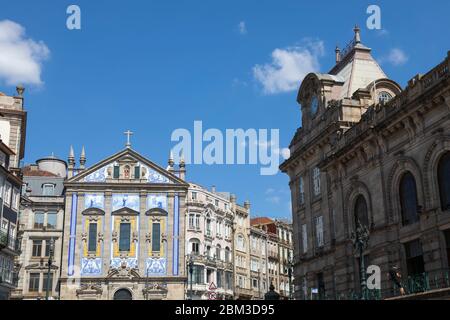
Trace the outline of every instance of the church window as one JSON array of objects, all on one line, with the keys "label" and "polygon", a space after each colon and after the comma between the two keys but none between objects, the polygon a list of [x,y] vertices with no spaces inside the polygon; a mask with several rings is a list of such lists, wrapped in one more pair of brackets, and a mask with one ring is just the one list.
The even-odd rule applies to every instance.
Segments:
[{"label": "church window", "polygon": [[113,174],[113,178],[115,179],[119,179],[119,166],[114,166]]},{"label": "church window", "polygon": [[320,175],[321,177],[320,169],[316,167],[313,170],[313,184],[314,196],[319,196],[321,193],[321,186]]},{"label": "church window", "polygon": [[135,179],[140,179],[140,168],[141,167],[137,166],[133,169],[135,169],[135,173],[134,175]]},{"label": "church window", "polygon": [[438,166],[438,178],[440,195],[441,203],[442,210],[450,210],[450,152],[447,152],[441,159]]},{"label": "church window", "polygon": [[119,249],[121,251],[130,251],[130,241],[131,231],[131,227],[130,223],[121,223],[120,226],[120,230]]},{"label": "church window", "polygon": [[152,225],[152,251],[154,252],[158,252],[160,251],[161,241],[161,227],[160,223],[157,223],[153,222]]},{"label": "church window", "polygon": [[418,210],[417,192],[416,183],[414,176],[409,172],[406,172],[402,178],[400,184],[400,194],[401,212],[403,225],[409,225],[418,222],[419,219]]},{"label": "church window", "polygon": [[356,199],[354,212],[355,222],[355,228],[358,224],[359,221],[363,226],[368,227],[369,227],[369,223],[368,214],[367,204],[365,199],[364,196],[360,195]]},{"label": "church window", "polygon": [[379,103],[384,104],[388,102],[392,99],[392,95],[389,93],[385,91],[383,91],[379,93],[378,98]]},{"label": "church window", "polygon": [[91,252],[96,252],[97,248],[97,223],[90,223],[89,226],[89,230],[88,247],[88,251]]}]

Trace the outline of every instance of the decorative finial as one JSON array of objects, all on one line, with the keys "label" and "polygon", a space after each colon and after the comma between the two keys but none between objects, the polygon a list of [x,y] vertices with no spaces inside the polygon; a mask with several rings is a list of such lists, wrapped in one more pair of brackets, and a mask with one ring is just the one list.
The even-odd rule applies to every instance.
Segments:
[{"label": "decorative finial", "polygon": [[168,163],[169,165],[169,167],[173,167],[174,166],[174,162],[173,153],[174,152],[170,151]]},{"label": "decorative finial", "polygon": [[355,42],[356,44],[361,43],[361,40],[360,29],[358,25],[355,25],[354,31],[355,33]]},{"label": "decorative finial", "polygon": [[131,137],[134,133],[129,130],[128,130],[125,132],[124,133],[127,137],[127,141],[126,146],[127,148],[131,148],[131,143],[130,139]]},{"label": "decorative finial", "polygon": [[19,96],[19,97],[23,97],[23,92],[24,94],[25,89],[23,85],[19,84],[16,88],[16,91]]},{"label": "decorative finial", "polygon": [[181,168],[185,168],[186,164],[185,166],[185,161],[183,153],[182,155],[181,153],[179,167]]},{"label": "decorative finial", "polygon": [[85,148],[83,145],[80,157],[80,165],[83,170],[86,162],[86,157]]},{"label": "decorative finial", "polygon": [[70,146],[70,148],[68,160],[69,165],[73,166],[74,164],[75,166],[75,158],[73,146]]}]

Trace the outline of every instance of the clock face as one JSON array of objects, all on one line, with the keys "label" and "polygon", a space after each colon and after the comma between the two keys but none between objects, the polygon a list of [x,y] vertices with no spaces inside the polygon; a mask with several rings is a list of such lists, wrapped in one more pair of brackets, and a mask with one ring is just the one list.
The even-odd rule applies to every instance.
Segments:
[{"label": "clock face", "polygon": [[319,101],[317,96],[314,96],[311,100],[310,109],[311,107],[311,113],[313,116],[317,113],[318,109]]}]

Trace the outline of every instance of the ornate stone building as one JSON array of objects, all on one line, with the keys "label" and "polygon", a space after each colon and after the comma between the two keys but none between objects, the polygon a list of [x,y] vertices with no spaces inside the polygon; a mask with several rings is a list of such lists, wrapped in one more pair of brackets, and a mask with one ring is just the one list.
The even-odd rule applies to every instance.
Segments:
[{"label": "ornate stone building", "polygon": [[[260,233],[259,242],[252,243],[252,253],[255,260],[259,257],[260,264],[259,264],[263,291],[265,294],[272,283],[274,288],[280,295],[282,299],[288,299],[293,298],[292,291],[293,276],[289,277],[289,269],[292,269],[293,249],[292,233],[293,232],[291,223],[275,219],[265,217],[251,218],[252,234],[255,234],[257,229]],[[252,272],[257,270],[252,267]],[[256,280],[252,282],[256,285]]]},{"label": "ornate stone building", "polygon": [[[23,167],[24,194],[21,204],[20,226],[19,230],[22,246],[19,262],[20,268],[18,286],[12,298],[17,299],[44,299],[48,290],[50,299],[59,299],[59,277],[61,269],[61,257],[63,239],[64,211],[64,184],[67,174],[67,166],[66,162],[55,157],[52,156],[38,160],[35,164]],[[52,262],[50,266],[50,275],[48,262],[50,258]]]},{"label": "ornate stone building", "polygon": [[19,210],[21,189],[22,185],[20,163],[24,156],[26,123],[27,114],[24,108],[24,101],[23,96],[24,88],[17,86],[17,96],[8,96],[0,92],[0,300],[9,299],[12,291],[16,288],[17,280],[17,266],[15,261],[20,252],[19,240],[17,236],[19,221]]},{"label": "ornate stone building", "polygon": [[233,263],[232,259],[233,251],[233,227],[234,217],[232,198],[229,193],[224,193],[216,192],[215,187],[210,191],[198,185],[190,183],[189,191],[187,200],[186,223],[186,251],[187,255],[186,259],[188,263],[192,261],[193,267],[193,277],[189,279],[187,290],[187,297],[193,299],[233,299]]},{"label": "ornate stone building", "polygon": [[68,179],[65,183],[66,190],[64,232],[61,272],[61,299],[68,299],[139,300],[146,299],[185,299],[186,274],[185,253],[185,201],[189,185],[185,181],[185,164],[180,162],[179,170],[175,170],[173,161],[169,159],[169,167],[164,169],[137,153],[127,143],[127,148],[85,170],[85,158],[80,163],[80,169],[76,169],[73,154],[69,157],[68,168]]},{"label": "ornate stone building", "polygon": [[[393,266],[400,268],[404,280],[425,274],[442,284],[444,271],[450,267],[450,109],[450,52],[444,61],[425,74],[413,76],[404,90],[392,80],[388,79],[371,55],[371,50],[362,44],[359,28],[355,28],[355,39],[343,53],[336,49],[336,64],[327,74],[313,73],[306,76],[300,88],[297,101],[301,105],[302,123],[290,145],[291,157],[280,166],[281,170],[289,175],[292,196],[295,251],[295,293],[297,298],[309,297],[313,288],[317,289],[320,297],[339,298],[359,289],[360,259],[364,259],[365,265],[378,265],[381,269],[381,294],[385,297],[395,294],[394,284],[387,275]],[[358,222],[369,231],[369,242],[361,257],[354,249],[352,237]]]}]

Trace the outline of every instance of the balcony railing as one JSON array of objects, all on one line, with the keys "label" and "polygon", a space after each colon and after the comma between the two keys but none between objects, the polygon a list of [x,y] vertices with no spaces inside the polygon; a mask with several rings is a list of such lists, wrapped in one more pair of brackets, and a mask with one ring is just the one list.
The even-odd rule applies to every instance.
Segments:
[{"label": "balcony railing", "polygon": [[20,243],[19,239],[17,239],[9,234],[3,231],[0,231],[0,249],[7,248],[13,251],[18,252],[20,251]]}]

